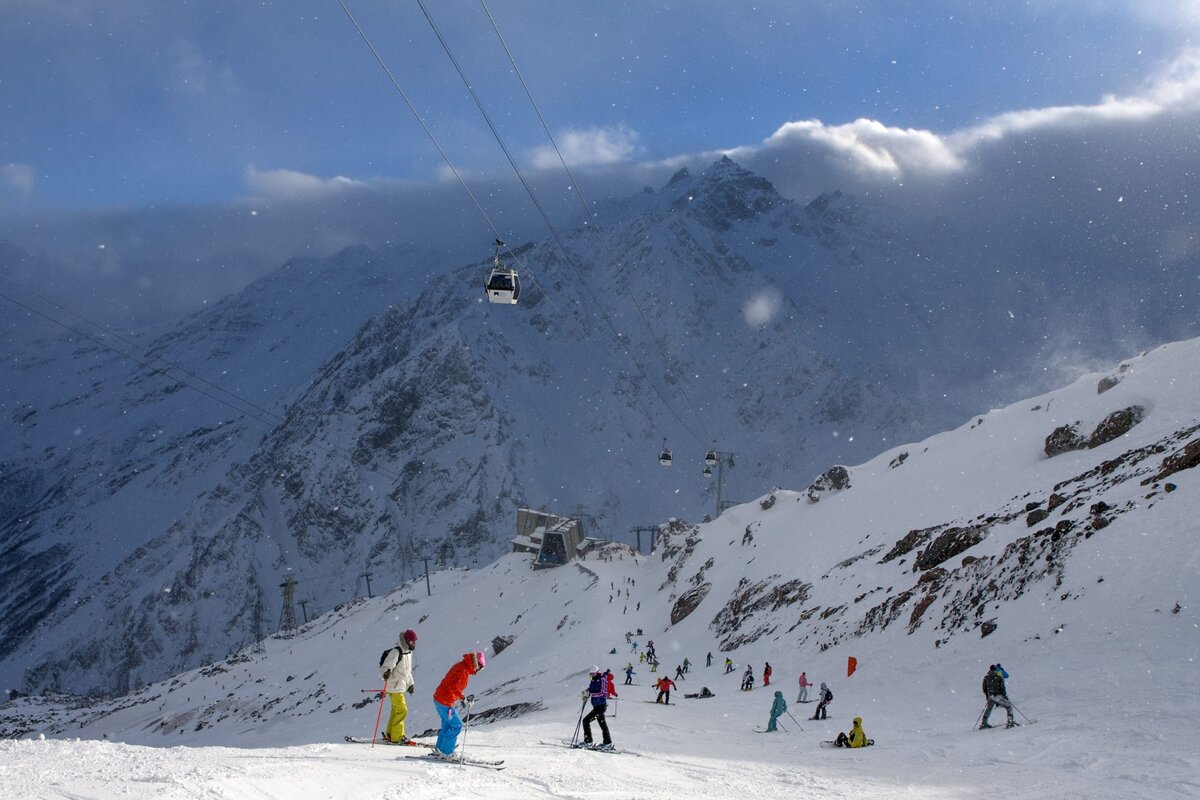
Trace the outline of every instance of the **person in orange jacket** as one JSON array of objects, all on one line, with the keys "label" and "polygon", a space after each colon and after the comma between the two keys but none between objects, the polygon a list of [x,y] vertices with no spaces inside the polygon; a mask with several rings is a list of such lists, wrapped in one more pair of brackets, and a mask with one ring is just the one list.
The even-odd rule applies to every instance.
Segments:
[{"label": "person in orange jacket", "polygon": [[441,721],[441,726],[433,754],[448,758],[453,755],[462,726],[462,722],[455,708],[456,704],[463,701],[470,677],[480,671],[487,664],[483,652],[465,653],[461,660],[451,667],[435,691],[433,697],[435,708]]},{"label": "person in orange jacket", "polygon": [[669,677],[665,676],[659,679],[655,685],[659,692],[655,702],[669,704],[670,689],[677,688],[674,682]]}]

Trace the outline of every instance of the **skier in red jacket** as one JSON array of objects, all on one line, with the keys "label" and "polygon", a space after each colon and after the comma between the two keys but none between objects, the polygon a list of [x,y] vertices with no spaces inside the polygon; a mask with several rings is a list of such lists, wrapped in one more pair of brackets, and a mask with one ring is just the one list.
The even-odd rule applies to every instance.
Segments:
[{"label": "skier in red jacket", "polygon": [[456,704],[463,701],[469,678],[484,668],[486,661],[483,652],[465,653],[461,660],[451,667],[437,688],[433,696],[435,707],[441,721],[441,725],[434,754],[448,759],[453,755],[462,726],[462,722],[455,708]]}]

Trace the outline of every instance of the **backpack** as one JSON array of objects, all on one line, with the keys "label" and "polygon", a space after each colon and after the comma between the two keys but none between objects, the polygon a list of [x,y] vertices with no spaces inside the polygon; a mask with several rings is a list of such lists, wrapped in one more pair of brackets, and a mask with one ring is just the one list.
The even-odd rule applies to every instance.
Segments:
[{"label": "backpack", "polygon": [[828,703],[832,701],[833,697],[832,691],[827,688],[824,697],[824,702]]},{"label": "backpack", "polygon": [[[398,647],[392,647],[382,651],[379,661],[379,666],[381,669],[389,654],[394,650],[398,650]],[[381,672],[381,676],[386,680],[390,677],[390,670]]]}]

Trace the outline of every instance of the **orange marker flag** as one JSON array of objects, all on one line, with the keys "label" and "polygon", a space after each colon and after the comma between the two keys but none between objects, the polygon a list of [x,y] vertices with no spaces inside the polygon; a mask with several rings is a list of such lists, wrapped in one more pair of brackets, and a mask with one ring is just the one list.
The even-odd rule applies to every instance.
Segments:
[{"label": "orange marker flag", "polygon": [[847,663],[847,677],[852,676],[856,670],[857,666],[857,660],[854,656],[849,656]]}]

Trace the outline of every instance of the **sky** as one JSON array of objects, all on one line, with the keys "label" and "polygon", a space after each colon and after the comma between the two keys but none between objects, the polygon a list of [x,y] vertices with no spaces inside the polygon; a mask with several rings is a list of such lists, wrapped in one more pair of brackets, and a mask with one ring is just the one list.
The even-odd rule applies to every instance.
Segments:
[{"label": "sky", "polygon": [[[144,283],[155,268],[193,276],[184,294],[218,294],[299,252],[326,254],[350,243],[419,239],[491,241],[480,214],[449,174],[440,147],[502,229],[522,234],[532,214],[506,159],[418,2],[345,1],[435,139],[433,144],[336,0],[247,3],[71,0],[0,0],[0,237],[42,257],[73,281]],[[596,2],[451,0],[424,5],[516,162],[534,185],[562,187],[568,182],[505,51],[506,45],[560,148],[594,199],[657,184],[676,167],[729,152],[798,201],[837,187],[872,192],[934,180],[945,203],[945,177],[984,172],[1013,175],[1041,156],[1013,152],[1034,134],[1052,138],[1051,151],[1068,160],[1077,152],[1071,139],[1116,138],[1098,157],[1111,165],[1143,157],[1124,148],[1146,131],[1112,133],[1113,126],[1178,122],[1177,134],[1156,147],[1192,158],[1196,141],[1187,131],[1200,94],[1195,34],[1200,28],[1200,4],[1178,0],[1074,0],[881,2]],[[551,215],[573,214],[551,201]]]}]

